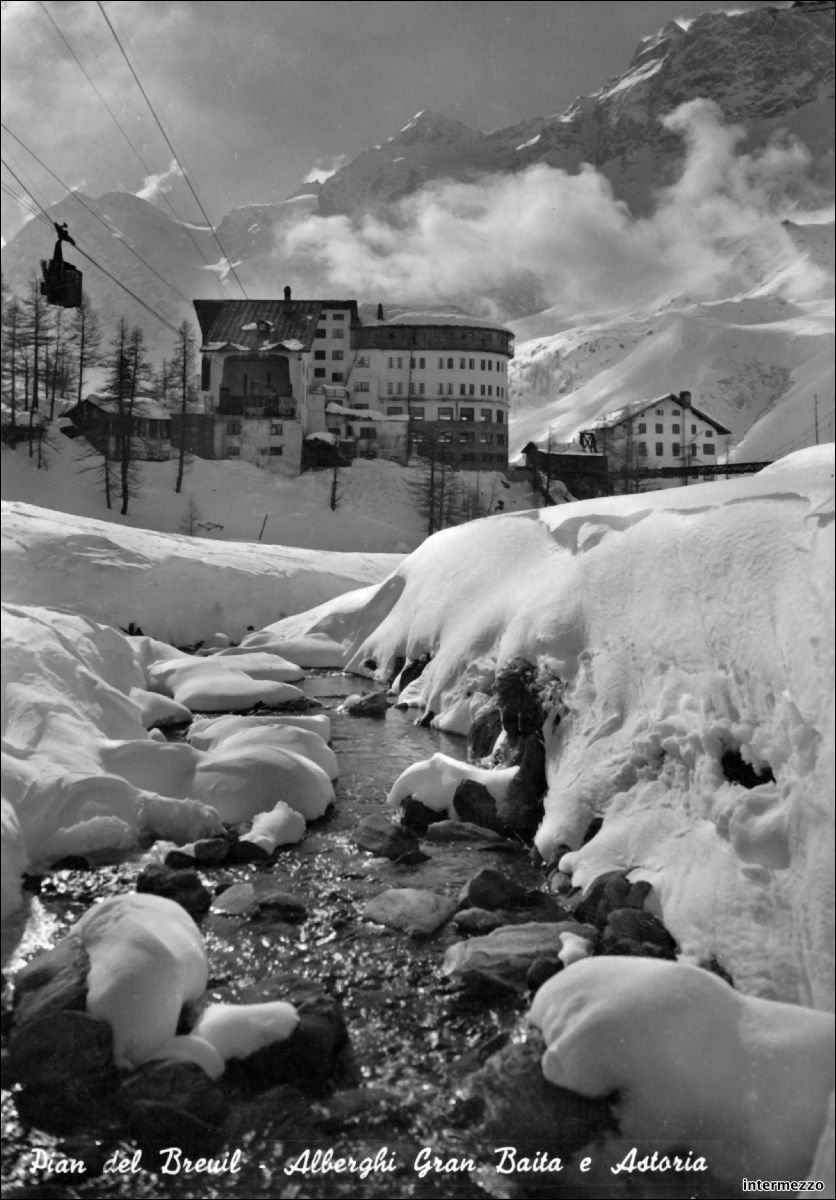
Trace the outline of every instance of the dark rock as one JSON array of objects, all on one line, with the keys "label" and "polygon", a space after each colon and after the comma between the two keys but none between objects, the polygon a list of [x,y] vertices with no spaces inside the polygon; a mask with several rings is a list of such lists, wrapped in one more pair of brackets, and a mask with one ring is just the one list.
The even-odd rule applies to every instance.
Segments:
[{"label": "dark rock", "polygon": [[468,933],[483,934],[488,933],[505,923],[504,917],[480,907],[473,907],[460,910],[454,915],[453,922],[456,928]]},{"label": "dark rock", "polygon": [[428,728],[431,727],[436,715],[433,710],[426,710],[419,720],[415,723],[420,727]]},{"label": "dark rock", "polygon": [[7,1068],[10,1077],[24,1085],[44,1089],[61,1089],[71,1082],[93,1079],[98,1080],[108,1076],[113,1067],[113,1038],[110,1024],[79,1011],[59,1011],[37,1017],[16,1028],[9,1042]]},{"label": "dark rock", "polygon": [[453,797],[452,806],[459,819],[479,825],[503,834],[504,829],[497,815],[497,803],[483,784],[467,778],[458,785]]},{"label": "dark rock", "polygon": [[361,848],[377,856],[408,863],[414,863],[425,861],[427,857],[420,849],[417,837],[402,825],[394,825],[384,813],[376,813],[368,816],[362,821],[353,834],[353,841]]},{"label": "dark rock", "polygon": [[491,868],[484,868],[465,883],[459,896],[459,905],[464,908],[474,908],[495,909],[513,905],[521,901],[526,895],[526,889],[508,877]]},{"label": "dark rock", "polygon": [[86,857],[78,855],[68,855],[51,864],[50,871],[86,871],[90,869],[90,863]]},{"label": "dark rock", "polygon": [[257,893],[257,908],[260,915],[268,916],[276,920],[294,923],[304,921],[307,915],[306,905],[297,897],[290,893],[280,890],[274,890],[264,893]]},{"label": "dark rock", "polygon": [[196,859],[194,855],[179,848],[168,851],[165,857],[165,866],[175,870],[188,869],[193,869],[196,865]]},{"label": "dark rock", "polygon": [[238,840],[229,841],[226,862],[230,864],[244,864],[254,862],[264,862],[270,858],[270,854],[261,846],[253,842]]},{"label": "dark rock", "polygon": [[571,892],[573,888],[571,876],[559,870],[555,870],[548,876],[548,885],[551,892],[561,895],[565,895]]},{"label": "dark rock", "polygon": [[414,888],[392,888],[372,897],[366,904],[362,914],[364,919],[411,934],[430,935],[449,920],[457,906],[454,900],[427,890]]},{"label": "dark rock", "polygon": [[770,767],[766,766],[763,771],[759,771],[743,759],[739,749],[728,748],[723,752],[720,762],[725,778],[732,783],[736,783],[748,789],[752,789],[766,782],[774,782],[774,775]]},{"label": "dark rock", "polygon": [[87,981],[89,958],[79,938],[70,935],[54,948],[37,955],[14,979],[14,1025],[18,1028],[30,1021],[66,1010],[84,1011],[86,1007]]},{"label": "dark rock", "polygon": [[655,943],[643,942],[627,937],[613,939],[603,944],[600,953],[612,956],[626,956],[660,958],[671,958],[676,956],[667,954],[664,950]]},{"label": "dark rock", "polygon": [[388,677],[388,683],[391,690],[395,682],[402,671],[406,663],[406,659],[402,655],[398,655],[393,660],[390,666]]},{"label": "dark rock", "polygon": [[732,987],[734,987],[734,983],[732,975],[720,964],[716,957],[712,956],[711,958],[702,960],[698,964],[701,968],[709,971],[719,976]]},{"label": "dark rock", "polygon": [[604,874],[596,879],[583,897],[579,899],[574,908],[575,915],[579,920],[586,921],[602,926],[606,923],[608,914],[613,910],[627,907],[641,909],[648,893],[652,890],[650,885],[645,881],[630,882],[625,872],[613,872]]},{"label": "dark rock", "polygon": [[502,731],[502,718],[498,707],[490,707],[481,713],[472,724],[468,736],[468,757],[472,760],[483,759],[490,755],[499,736]]},{"label": "dark rock", "polygon": [[398,693],[402,692],[406,687],[416,679],[419,678],[430,661],[430,656],[426,654],[417,659],[409,661],[403,668],[400,674]]},{"label": "dark rock", "polygon": [[[546,1151],[549,1158],[559,1157],[565,1160],[606,1132],[617,1128],[607,1100],[590,1099],[556,1086],[544,1079],[541,1062],[546,1045],[540,1031],[532,1027],[524,1027],[515,1034],[512,1040],[466,1079],[461,1090],[467,1099],[481,1098],[484,1104],[479,1126],[489,1144],[514,1145],[519,1159]],[[537,1185],[562,1182],[563,1176],[550,1177],[538,1176]],[[528,1193],[542,1196],[544,1191]]]},{"label": "dark rock", "polygon": [[241,999],[246,1003],[258,1003],[279,999],[293,1003],[299,1014],[299,1024],[289,1038],[262,1048],[246,1059],[229,1062],[227,1070],[233,1080],[251,1089],[260,1090],[280,1082],[291,1085],[308,1095],[322,1095],[336,1086],[354,1086],[360,1081],[342,1008],[338,1001],[310,982],[291,975],[271,977],[246,990]]},{"label": "dark rock", "polygon": [[446,952],[442,969],[454,982],[469,990],[479,989],[484,981],[500,982],[508,989],[522,995],[526,989],[526,980],[529,969],[539,957],[558,958],[562,949],[561,934],[568,931],[593,942],[597,935],[595,930],[573,921],[559,922],[535,922],[505,925],[486,935],[451,945]]},{"label": "dark rock", "polygon": [[195,872],[183,870],[175,870],[169,867],[156,864],[148,864],[137,878],[136,889],[137,893],[147,893],[159,895],[181,904],[193,917],[201,915],[208,911],[211,904],[211,896]]},{"label": "dark rock", "polygon": [[536,683],[536,668],[525,659],[517,658],[506,663],[496,676],[494,687],[503,728],[514,740],[530,734],[541,734],[544,716]]},{"label": "dark rock", "polygon": [[478,842],[495,845],[504,841],[501,834],[489,828],[465,821],[443,819],[430,825],[426,832],[426,841],[442,843],[459,842],[465,842],[469,843]]},{"label": "dark rock", "polygon": [[446,819],[446,812],[434,810],[413,797],[407,797],[404,801],[401,808],[401,822],[404,827],[420,837],[425,834],[431,824]]},{"label": "dark rock", "polygon": [[528,890],[520,903],[520,907],[530,914],[529,919],[539,921],[559,921],[574,920],[576,915],[573,911],[564,904],[563,900],[549,893],[536,890]]},{"label": "dark rock", "polygon": [[605,954],[609,944],[625,939],[642,944],[648,943],[657,947],[668,957],[675,958],[677,949],[677,944],[660,920],[650,913],[632,908],[620,908],[612,911],[608,916],[603,935],[603,947]]},{"label": "dark rock", "polygon": [[563,963],[557,956],[541,956],[536,958],[527,972],[526,981],[526,986],[531,993],[535,993],[546,981],[565,967]]},{"label": "dark rock", "polygon": [[209,865],[215,865],[226,860],[230,843],[226,838],[218,837],[198,840],[194,844],[194,850],[195,860],[199,863]]},{"label": "dark rock", "polygon": [[24,1087],[15,1093],[15,1105],[18,1117],[22,1123],[55,1136],[67,1136],[88,1130],[100,1137],[112,1134],[114,1139],[119,1136],[112,1101],[114,1088],[118,1082],[118,1074],[114,1071],[105,1075],[63,1080],[60,1085]]},{"label": "dark rock", "polygon": [[205,1152],[220,1144],[222,1137],[221,1128],[228,1112],[228,1100],[219,1086],[195,1063],[176,1061],[146,1063],[127,1078],[117,1092],[115,1100],[124,1120],[127,1132],[145,1149],[151,1150],[178,1145],[187,1153]]},{"label": "dark rock", "polygon": [[511,781],[506,793],[497,803],[497,815],[501,823],[527,841],[532,839],[543,817],[543,798],[546,792],[545,751],[541,736],[530,735],[525,738],[518,772]]},{"label": "dark rock", "polygon": [[359,696],[348,696],[341,707],[343,712],[353,717],[384,717],[389,706],[386,690]]},{"label": "dark rock", "polygon": [[603,817],[595,817],[588,825],[584,833],[582,840],[582,845],[586,845],[595,837],[602,827],[603,821]]}]

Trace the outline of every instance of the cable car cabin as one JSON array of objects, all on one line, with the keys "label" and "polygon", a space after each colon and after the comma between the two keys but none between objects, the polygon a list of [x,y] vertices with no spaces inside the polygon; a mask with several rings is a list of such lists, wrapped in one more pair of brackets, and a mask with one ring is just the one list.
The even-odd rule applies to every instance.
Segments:
[{"label": "cable car cabin", "polygon": [[62,245],[65,241],[74,246],[75,244],[68,232],[66,223],[60,225],[54,222],[54,227],[58,236],[51,261],[41,260],[43,279],[40,288],[41,295],[46,296],[48,304],[69,308],[80,307],[82,296],[82,272],[73,265],[63,261]]},{"label": "cable car cabin", "polygon": [[40,260],[43,277],[40,287],[41,294],[45,296],[48,304],[69,308],[81,307],[83,273],[73,265],[62,261],[57,264],[53,261]]}]

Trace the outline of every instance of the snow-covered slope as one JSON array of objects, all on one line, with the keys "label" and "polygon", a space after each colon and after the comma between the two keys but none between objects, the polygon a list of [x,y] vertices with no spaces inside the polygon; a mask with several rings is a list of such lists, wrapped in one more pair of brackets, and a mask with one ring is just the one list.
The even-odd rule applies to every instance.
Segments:
[{"label": "snow-covered slope", "polygon": [[[520,655],[537,665],[562,720],[545,724],[549,792],[536,844],[547,859],[558,856],[577,884],[585,885],[610,869],[651,881],[666,924],[689,956],[719,959],[745,992],[828,1008],[833,998],[833,553],[833,446],[799,452],[754,476],[643,496],[617,497],[476,522],[429,538],[359,609],[350,597],[273,626],[274,634],[355,629],[354,665],[374,659],[383,679],[398,659],[433,658],[409,694],[443,728],[465,730],[484,702],[498,666]],[[758,786],[735,783],[730,761],[750,763]],[[597,816],[604,824],[584,845],[584,832]]]}]

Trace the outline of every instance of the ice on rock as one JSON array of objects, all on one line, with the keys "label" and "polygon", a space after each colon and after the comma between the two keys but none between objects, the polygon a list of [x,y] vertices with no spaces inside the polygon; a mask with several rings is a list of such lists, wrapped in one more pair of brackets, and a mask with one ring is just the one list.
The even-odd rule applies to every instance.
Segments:
[{"label": "ice on rock", "polygon": [[588,1097],[616,1096],[614,1108],[624,1146],[642,1145],[663,1151],[680,1145],[704,1156],[713,1175],[736,1190],[742,1177],[803,1179],[809,1170],[821,1134],[834,1081],[834,1020],[831,1014],[741,994],[712,973],[692,966],[643,958],[599,956],[575,963],[547,981],[535,995],[528,1019],[542,1030],[547,1047],[541,1065],[549,1082]]},{"label": "ice on rock", "polygon": [[299,1016],[295,1007],[287,1001],[273,1001],[246,1005],[213,1004],[207,1007],[192,1031],[193,1036],[203,1039],[213,1047],[223,1060],[247,1058],[256,1051],[278,1041],[283,1041],[290,1037],[299,1023]]},{"label": "ice on rock", "polygon": [[270,812],[260,812],[255,818],[249,832],[242,836],[240,840],[256,844],[269,855],[280,845],[293,844],[302,840],[306,827],[305,818],[283,801],[279,801]]},{"label": "ice on rock", "polygon": [[136,893],[109,898],[87,911],[69,932],[80,938],[89,958],[87,1012],[110,1023],[114,1037],[114,1057],[117,1067],[133,1067],[156,1056],[157,1050],[175,1036],[183,1004],[198,1002],[204,994],[209,976],[202,936],[189,914],[176,902],[154,895]]},{"label": "ice on rock", "polygon": [[388,794],[388,803],[395,805],[400,804],[410,796],[434,811],[444,812],[450,817],[456,816],[452,803],[456,788],[465,780],[470,780],[483,784],[496,802],[503,799],[511,782],[518,772],[517,767],[494,770],[488,770],[461,762],[441,753],[437,753],[429,759],[409,766],[398,778]]}]

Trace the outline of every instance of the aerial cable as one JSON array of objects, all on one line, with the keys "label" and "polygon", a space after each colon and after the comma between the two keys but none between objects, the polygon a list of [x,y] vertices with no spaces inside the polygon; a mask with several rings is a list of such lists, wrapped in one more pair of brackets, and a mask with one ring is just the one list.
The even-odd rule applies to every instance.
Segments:
[{"label": "aerial cable", "polygon": [[[52,229],[53,225],[43,214],[40,210],[28,201],[25,197],[21,197],[0,180],[0,188],[13,200],[21,207],[25,209],[36,218],[46,224]],[[30,194],[28,189],[24,189],[28,197]],[[4,161],[4,166],[7,166]]]},{"label": "aerial cable", "polygon": [[[129,135],[112,110],[47,8],[43,0],[39,0],[40,6],[52,24],[56,32],[88,81],[99,99],[123,136],[136,157],[147,177],[154,174],[153,170],[145,161]],[[177,221],[182,223],[187,235],[206,265],[211,265],[202,249],[190,232],[186,223],[182,221],[172,201],[166,193],[162,191],[161,196]]]},{"label": "aerial cable", "polygon": [[2,164],[24,192],[39,209],[38,215],[52,228],[53,222],[45,208],[40,203],[35,195],[31,186],[24,182],[4,157],[0,154],[0,160]]},{"label": "aerial cable", "polygon": [[[91,207],[78,192],[74,191],[15,134],[4,124],[0,121],[0,127],[20,144],[35,160],[45,170],[92,216],[104,227],[110,236],[114,238],[114,231],[96,210]],[[167,280],[152,266],[123,238],[118,238],[121,244],[149,271],[176,295],[181,300],[188,305],[192,302]]]},{"label": "aerial cable", "polygon": [[[164,317],[126,285],[76,244],[76,252],[81,255],[100,271],[120,287],[138,304],[175,334],[180,332],[174,324]],[[38,200],[29,191],[9,165],[6,160],[2,158],[2,164],[38,207],[40,212],[35,214],[53,230],[55,224]],[[21,202],[4,183],[2,188],[15,199]],[[30,206],[24,203],[24,207],[29,207],[30,211],[34,211]]]},{"label": "aerial cable", "polygon": [[250,299],[231,261],[218,236],[213,224],[205,210],[183,164],[180,159],[153,106],[148,95],[119,38],[104,8],[102,0],[97,0],[98,7],[113,36],[138,87],[175,161],[180,168],[183,178],[187,185],[228,266],[230,272],[245,298]]}]

